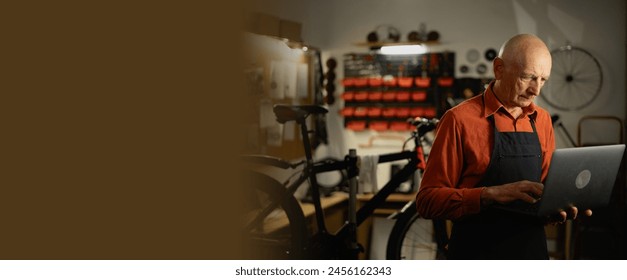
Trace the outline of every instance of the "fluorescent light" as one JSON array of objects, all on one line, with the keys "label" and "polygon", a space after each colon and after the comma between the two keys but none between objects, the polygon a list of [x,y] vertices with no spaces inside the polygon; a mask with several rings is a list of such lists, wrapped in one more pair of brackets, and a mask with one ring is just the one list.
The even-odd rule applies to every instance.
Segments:
[{"label": "fluorescent light", "polygon": [[380,50],[381,54],[390,55],[401,55],[422,54],[427,53],[428,51],[427,47],[423,45],[396,45],[394,46],[382,46]]}]

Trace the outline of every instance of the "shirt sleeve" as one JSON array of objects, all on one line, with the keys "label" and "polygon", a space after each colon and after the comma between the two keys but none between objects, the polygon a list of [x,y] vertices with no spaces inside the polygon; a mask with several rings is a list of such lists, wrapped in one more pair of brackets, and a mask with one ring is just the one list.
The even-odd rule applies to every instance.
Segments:
[{"label": "shirt sleeve", "polygon": [[541,181],[544,182],[548,174],[549,167],[553,153],[556,147],[555,140],[554,130],[552,122],[549,113],[545,111],[538,115],[540,116],[537,123],[541,124],[542,128],[539,132],[545,134],[540,136],[543,141],[541,144],[543,156]]},{"label": "shirt sleeve", "polygon": [[425,218],[431,218],[456,219],[466,215],[480,212],[480,198],[481,188],[460,188],[458,187],[464,164],[464,158],[462,137],[462,133],[453,113],[447,112],[439,123],[426,167],[416,199],[416,205],[419,213]]}]

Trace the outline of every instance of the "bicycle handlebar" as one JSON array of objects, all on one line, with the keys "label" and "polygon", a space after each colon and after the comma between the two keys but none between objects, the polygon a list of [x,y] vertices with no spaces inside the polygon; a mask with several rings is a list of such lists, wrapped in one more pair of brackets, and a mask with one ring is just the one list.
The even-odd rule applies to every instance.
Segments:
[{"label": "bicycle handlebar", "polygon": [[436,126],[439,121],[439,119],[435,118],[429,119],[422,117],[417,117],[413,118],[410,118],[406,121],[412,125],[416,126],[431,125]]},{"label": "bicycle handlebar", "polygon": [[412,125],[416,126],[416,128],[414,132],[415,137],[417,133],[417,136],[421,137],[425,135],[428,131],[434,130],[439,122],[439,118],[433,118],[429,119],[421,117],[418,117],[414,118],[410,118],[406,121]]}]

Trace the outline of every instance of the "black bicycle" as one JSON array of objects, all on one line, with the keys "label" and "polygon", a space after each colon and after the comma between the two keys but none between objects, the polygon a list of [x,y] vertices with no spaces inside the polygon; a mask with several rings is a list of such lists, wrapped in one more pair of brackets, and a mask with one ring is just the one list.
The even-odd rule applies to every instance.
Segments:
[{"label": "black bicycle", "polygon": [[[274,157],[262,155],[248,155],[243,157],[247,163],[253,163],[257,170],[248,169],[243,173],[247,186],[252,187],[247,192],[244,221],[246,256],[252,259],[357,259],[363,248],[357,241],[357,228],[380,207],[386,202],[386,198],[418,171],[424,163],[424,155],[422,145],[426,133],[434,129],[438,120],[434,119],[417,118],[408,120],[415,128],[405,143],[414,142],[414,148],[396,153],[379,155],[378,163],[408,160],[403,168],[391,176],[390,180],[357,210],[357,176],[359,172],[359,158],[355,150],[351,149],[344,159],[327,159],[314,162],[309,135],[312,131],[308,129],[306,120],[308,116],[324,114],[328,111],[323,107],[315,105],[294,106],[286,105],[275,105],[273,109],[279,123],[294,121],[299,125],[305,152],[305,159],[293,162]],[[421,219],[416,212],[415,201],[411,201],[390,218],[397,219],[387,245],[387,259],[440,259],[446,247],[446,227],[443,221]],[[348,214],[345,223],[333,234],[327,230],[321,199],[321,188],[316,175],[326,172],[340,172],[345,180],[336,189],[348,192]],[[312,232],[309,228],[300,203],[293,194],[307,182],[309,187],[309,198],[315,210],[316,229]],[[259,171],[259,167],[270,166],[286,170],[291,169],[297,170],[282,183],[270,176]]]}]

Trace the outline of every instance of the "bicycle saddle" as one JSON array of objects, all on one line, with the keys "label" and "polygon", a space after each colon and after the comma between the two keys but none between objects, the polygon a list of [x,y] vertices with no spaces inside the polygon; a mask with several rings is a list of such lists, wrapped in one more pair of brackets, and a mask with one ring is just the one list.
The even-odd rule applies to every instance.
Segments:
[{"label": "bicycle saddle", "polygon": [[329,112],[326,108],[316,105],[288,105],[278,104],[273,106],[273,110],[277,118],[277,122],[282,124],[288,121],[299,120],[303,120],[310,114],[323,114]]}]

